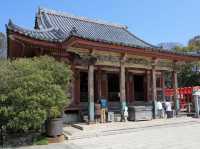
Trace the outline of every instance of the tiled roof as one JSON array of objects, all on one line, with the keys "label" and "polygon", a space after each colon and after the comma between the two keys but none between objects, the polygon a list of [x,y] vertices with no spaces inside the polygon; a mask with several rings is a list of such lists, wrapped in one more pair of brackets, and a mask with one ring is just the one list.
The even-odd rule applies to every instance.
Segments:
[{"label": "tiled roof", "polygon": [[140,39],[133,34],[128,30],[126,26],[107,22],[103,21],[87,19],[88,18],[74,16],[69,14],[53,10],[45,9],[40,7],[36,15],[35,24],[35,29],[31,30],[20,27],[16,25],[10,21],[7,26],[8,29],[23,35],[40,40],[54,42],[62,42],[66,40],[72,36],[74,36],[94,41],[97,41],[106,43],[119,45],[131,47],[144,48],[144,49],[154,51],[166,53],[170,53],[182,55],[199,56],[199,54],[186,53],[171,51],[154,46]]},{"label": "tiled roof", "polygon": [[[11,21],[8,25],[8,28],[15,31],[30,37],[35,38],[41,40],[59,42],[57,41],[61,42],[66,39],[71,35],[72,35],[96,41],[100,41],[122,45],[123,45],[148,48],[156,48],[155,46],[151,45],[140,39],[128,31],[126,26],[122,25],[119,25],[102,21],[88,19],[83,17],[79,17],[71,15],[65,13],[52,10],[44,9],[39,9],[39,10],[36,16],[36,21],[35,28],[37,28],[37,30],[30,30],[22,28],[16,25],[14,25]],[[72,33],[73,29],[74,30],[76,31]]]},{"label": "tiled roof", "polygon": [[64,33],[60,30],[52,27],[47,29],[37,30],[31,30],[20,27],[16,25],[10,20],[7,26],[7,28],[15,32],[18,32],[20,34],[33,38],[40,40],[55,42],[62,42],[65,38],[65,37]]}]

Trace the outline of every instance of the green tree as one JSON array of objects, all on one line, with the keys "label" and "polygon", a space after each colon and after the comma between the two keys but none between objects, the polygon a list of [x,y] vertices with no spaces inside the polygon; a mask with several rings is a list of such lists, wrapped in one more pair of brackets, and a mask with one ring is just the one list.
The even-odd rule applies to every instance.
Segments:
[{"label": "green tree", "polygon": [[68,95],[68,91],[70,83],[71,76],[71,72],[68,66],[65,64],[57,61],[52,58],[45,56],[41,57],[37,57],[30,59],[19,59],[11,61],[9,60],[2,60],[0,63],[0,101],[1,105],[0,112],[0,116],[2,124],[7,125],[7,128],[17,131],[22,131],[35,130],[39,129],[44,122],[48,118],[53,118],[61,116],[64,106],[66,106],[69,100]]},{"label": "green tree", "polygon": [[196,63],[192,62],[194,63],[188,63],[182,66],[179,74],[178,75],[178,83],[180,87],[195,86],[199,86],[200,84],[200,74],[198,68],[200,67],[199,64],[200,63]]},{"label": "green tree", "polygon": [[[178,75],[179,86],[181,87],[188,86],[193,86],[200,85],[200,79],[199,81],[200,75],[199,71],[200,65],[200,63],[198,62],[193,62],[191,63],[187,63],[183,65],[182,66]],[[192,53],[199,52],[200,50],[200,36],[195,36],[194,38],[190,39],[187,46],[183,47],[178,47],[178,46],[173,49],[174,50],[178,52],[184,52],[189,53],[194,52]]]}]

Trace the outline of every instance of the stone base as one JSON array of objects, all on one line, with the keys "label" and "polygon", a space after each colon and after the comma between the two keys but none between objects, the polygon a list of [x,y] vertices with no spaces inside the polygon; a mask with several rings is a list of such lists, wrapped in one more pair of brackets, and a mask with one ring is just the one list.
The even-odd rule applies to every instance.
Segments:
[{"label": "stone base", "polygon": [[64,141],[65,139],[64,135],[59,135],[61,136],[52,137],[48,137],[48,143],[59,143]]},{"label": "stone base", "polygon": [[76,113],[66,113],[68,114],[64,114],[63,119],[64,117],[64,124],[71,124],[75,123],[80,122],[80,118],[78,114]]}]

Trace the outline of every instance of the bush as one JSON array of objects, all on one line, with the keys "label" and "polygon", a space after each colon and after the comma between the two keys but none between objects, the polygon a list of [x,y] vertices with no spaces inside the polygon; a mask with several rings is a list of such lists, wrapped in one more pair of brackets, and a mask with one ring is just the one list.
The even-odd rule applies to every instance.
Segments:
[{"label": "bush", "polygon": [[58,117],[62,114],[64,106],[66,106],[69,100],[67,93],[69,88],[71,76],[71,72],[68,66],[65,64],[57,61],[52,58],[45,56],[41,57],[37,57],[30,59],[19,59],[11,61],[9,60],[4,60],[0,62],[0,105],[1,103],[0,112],[0,117],[1,125],[6,125],[7,128],[17,131],[22,131],[35,130],[39,129],[44,122],[48,118],[53,118]]},{"label": "bush", "polygon": [[45,136],[39,136],[39,137],[33,140],[33,145],[48,145],[48,138]]}]

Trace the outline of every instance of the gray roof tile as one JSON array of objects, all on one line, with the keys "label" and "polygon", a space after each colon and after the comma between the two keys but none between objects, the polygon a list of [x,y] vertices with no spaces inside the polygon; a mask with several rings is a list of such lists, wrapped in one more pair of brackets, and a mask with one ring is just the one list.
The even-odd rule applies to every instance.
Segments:
[{"label": "gray roof tile", "polygon": [[94,41],[104,42],[105,43],[114,44],[131,47],[136,47],[151,51],[156,51],[166,53],[170,53],[182,55],[199,56],[199,54],[189,53],[184,53],[166,50],[152,45],[140,39],[130,32],[128,31],[127,27],[123,25],[119,25],[103,21],[87,19],[87,18],[70,15],[65,13],[52,10],[44,9],[39,9],[39,10],[36,16],[35,25],[36,30],[31,30],[20,27],[14,24],[10,20],[7,26],[8,29],[19,33],[26,36],[40,40],[48,41],[53,42],[62,42],[66,40],[72,36],[76,36],[82,38]]},{"label": "gray roof tile", "polygon": [[93,40],[106,41],[110,43],[120,44],[131,45],[140,47],[151,48],[156,48],[156,47],[145,42],[134,35],[128,31],[126,26],[119,25],[105,22],[104,21],[90,20],[86,18],[73,16],[68,14],[52,10],[43,9],[39,9],[39,17],[41,21],[39,22],[42,23],[38,26],[43,27],[40,29],[46,29],[50,27],[58,28],[62,30],[66,37],[67,38],[70,33],[71,29],[75,27],[77,31],[77,35]]},{"label": "gray roof tile", "polygon": [[41,30],[31,30],[20,27],[16,25],[10,20],[7,26],[7,28],[11,30],[19,33],[20,34],[31,37],[32,38],[34,38],[40,40],[55,42],[59,42],[65,40],[65,36],[63,32],[58,29],[54,28],[53,27]]}]

